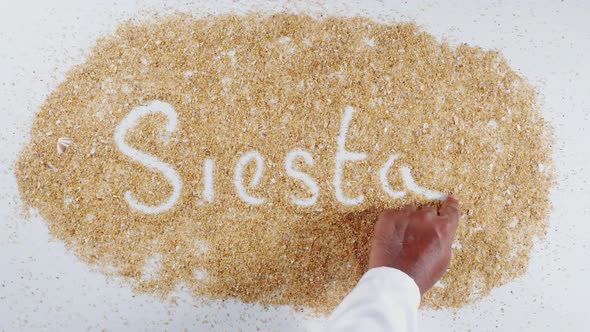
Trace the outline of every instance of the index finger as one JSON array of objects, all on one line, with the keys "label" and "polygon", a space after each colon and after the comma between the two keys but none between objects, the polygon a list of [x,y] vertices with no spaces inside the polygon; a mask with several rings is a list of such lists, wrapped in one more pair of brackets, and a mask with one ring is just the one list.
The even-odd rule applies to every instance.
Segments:
[{"label": "index finger", "polygon": [[460,206],[458,201],[455,195],[449,194],[445,201],[441,205],[439,208],[438,213],[439,216],[444,217],[450,222],[454,224],[458,224],[459,214],[459,210]]}]

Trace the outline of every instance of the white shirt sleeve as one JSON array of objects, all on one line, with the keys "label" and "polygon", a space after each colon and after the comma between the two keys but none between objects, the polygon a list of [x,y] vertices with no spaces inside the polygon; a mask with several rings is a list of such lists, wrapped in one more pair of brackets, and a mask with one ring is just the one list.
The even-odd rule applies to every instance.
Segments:
[{"label": "white shirt sleeve", "polygon": [[344,299],[334,311],[328,319],[328,331],[341,332],[365,331],[412,332],[417,331],[417,313],[421,298],[418,286],[411,277],[399,270],[387,267],[372,268],[365,273],[356,286]]}]

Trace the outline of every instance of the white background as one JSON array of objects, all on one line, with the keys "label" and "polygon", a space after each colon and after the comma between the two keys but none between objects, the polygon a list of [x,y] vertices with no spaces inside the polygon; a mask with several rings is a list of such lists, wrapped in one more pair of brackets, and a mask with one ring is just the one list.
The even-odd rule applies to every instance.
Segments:
[{"label": "white background", "polygon": [[97,38],[111,32],[124,19],[177,8],[200,15],[211,13],[288,9],[292,11],[346,15],[361,15],[397,21],[414,20],[430,33],[456,44],[462,42],[501,50],[512,66],[538,87],[544,115],[554,127],[557,139],[554,156],[558,172],[558,184],[552,193],[551,200],[554,206],[547,237],[536,244],[526,276],[497,289],[482,301],[458,310],[421,311],[420,324],[423,331],[589,331],[584,320],[590,313],[587,301],[590,297],[590,194],[587,183],[590,178],[590,87],[590,1],[382,1],[321,2],[317,1],[264,2],[260,1],[60,1],[0,1],[0,331],[39,330],[57,331],[80,330],[154,330],[268,330],[293,331],[319,328],[323,319],[294,312],[287,307],[266,309],[234,302],[205,304],[181,294],[177,305],[163,303],[152,297],[134,295],[126,284],[115,278],[108,278],[81,262],[58,241],[49,237],[44,223],[36,216],[28,220],[22,217],[13,170],[18,151],[27,140],[35,111],[72,65],[81,62]]}]

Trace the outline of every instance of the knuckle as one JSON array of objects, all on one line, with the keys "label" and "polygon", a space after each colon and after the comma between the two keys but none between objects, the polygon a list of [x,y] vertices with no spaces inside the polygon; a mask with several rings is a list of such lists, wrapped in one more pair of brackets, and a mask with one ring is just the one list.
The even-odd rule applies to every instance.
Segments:
[{"label": "knuckle", "polygon": [[439,239],[443,240],[447,240],[449,238],[450,232],[450,227],[448,223],[437,223],[436,230]]},{"label": "knuckle", "polygon": [[379,219],[384,220],[392,218],[395,214],[395,210],[391,209],[386,209],[382,211],[379,216]]},{"label": "knuckle", "polygon": [[435,215],[432,211],[425,209],[424,210],[420,210],[415,212],[415,216],[418,218],[426,220],[428,220],[432,219]]}]

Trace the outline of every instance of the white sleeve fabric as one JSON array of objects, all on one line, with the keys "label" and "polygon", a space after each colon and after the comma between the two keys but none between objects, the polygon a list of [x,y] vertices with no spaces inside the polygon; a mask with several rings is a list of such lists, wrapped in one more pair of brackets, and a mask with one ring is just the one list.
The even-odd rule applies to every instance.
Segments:
[{"label": "white sleeve fabric", "polygon": [[387,267],[372,268],[365,273],[356,286],[344,299],[333,312],[328,319],[327,330],[335,332],[348,332],[365,331],[378,332],[382,331],[393,332],[417,332],[417,320],[418,308],[421,298],[418,286],[411,277],[399,270]]}]

